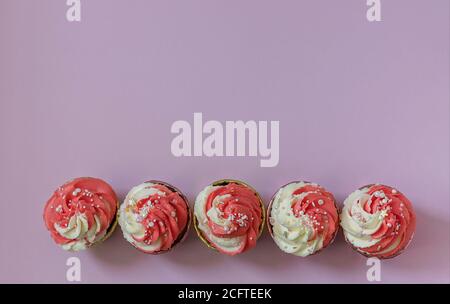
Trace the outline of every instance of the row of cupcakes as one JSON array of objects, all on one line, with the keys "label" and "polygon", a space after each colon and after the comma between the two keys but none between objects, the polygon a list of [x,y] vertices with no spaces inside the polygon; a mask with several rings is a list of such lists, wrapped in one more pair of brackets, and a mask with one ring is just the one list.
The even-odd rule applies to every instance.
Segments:
[{"label": "row of cupcakes", "polygon": [[227,179],[214,182],[203,189],[196,198],[192,213],[188,201],[182,192],[168,183],[159,181],[147,181],[131,189],[121,205],[112,187],[100,178],[83,177],[71,180],[57,189],[46,203],[44,211],[44,221],[55,242],[65,250],[76,251],[85,249],[108,238],[119,222],[125,239],[136,248],[146,253],[156,254],[167,252],[184,239],[192,222],[199,237],[207,246],[224,254],[233,255],[245,252],[254,247],[266,224],[275,244],[284,252],[303,257],[317,253],[332,243],[341,226],[346,240],[360,254],[381,258],[391,258],[401,253],[409,245],[415,230],[415,213],[409,200],[395,188],[379,184],[367,185],[356,190],[345,199],[343,209],[339,212],[334,195],[318,184],[304,181],[292,182],[281,187],[271,199],[266,215],[263,202],[257,191],[247,184],[241,181]]}]

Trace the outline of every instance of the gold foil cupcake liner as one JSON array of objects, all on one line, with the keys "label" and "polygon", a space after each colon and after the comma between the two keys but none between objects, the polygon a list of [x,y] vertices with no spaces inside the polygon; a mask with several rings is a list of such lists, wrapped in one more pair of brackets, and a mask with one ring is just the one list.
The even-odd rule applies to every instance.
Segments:
[{"label": "gold foil cupcake liner", "polygon": [[[261,210],[261,222],[257,239],[259,239],[263,232],[265,224],[265,216],[266,214],[264,204],[262,199],[258,192],[254,188],[248,184],[242,181],[233,179],[222,179],[214,182],[209,185],[216,186],[224,186],[233,183],[239,184],[244,186],[250,189],[254,192],[258,199],[260,204]],[[193,225],[196,232],[200,240],[209,248],[217,252],[217,250],[209,241],[203,234],[203,233],[198,226],[198,221],[194,213],[192,217],[193,219]]]}]

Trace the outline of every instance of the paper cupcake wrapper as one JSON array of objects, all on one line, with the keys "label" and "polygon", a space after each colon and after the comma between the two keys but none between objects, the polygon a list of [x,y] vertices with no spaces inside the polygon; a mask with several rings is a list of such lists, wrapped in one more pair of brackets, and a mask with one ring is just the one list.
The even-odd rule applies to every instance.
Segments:
[{"label": "paper cupcake wrapper", "polygon": [[106,233],[104,237],[98,241],[92,244],[90,247],[94,245],[102,243],[108,239],[112,235],[116,228],[118,224],[118,220],[119,210],[120,204],[118,200],[117,202],[117,207],[115,216],[113,221],[108,228]]},{"label": "paper cupcake wrapper", "polygon": [[[405,246],[396,253],[392,255],[384,257],[380,256],[375,255],[377,254],[372,254],[361,251],[350,242],[345,235],[343,232],[345,241],[354,251],[368,258],[375,257],[381,260],[386,260],[394,258],[403,253],[407,248],[410,244],[413,238],[415,233],[412,233],[411,237],[408,241]],[[358,190],[362,190],[362,189],[376,185],[377,184],[369,184],[358,188]],[[380,185],[388,187],[392,187],[382,184],[378,184]],[[393,187],[393,188],[397,189],[398,192],[401,192],[395,187]]]},{"label": "paper cupcake wrapper", "polygon": [[[272,207],[273,202],[276,196],[276,195],[280,189],[285,187],[290,184],[303,182],[304,183],[312,183],[308,181],[292,181],[278,188],[278,189],[273,195],[271,199],[267,208],[267,213],[266,217],[267,221],[266,220],[267,228],[273,240],[275,240],[275,238],[273,232],[272,224],[270,222],[270,215]],[[335,241],[337,235],[340,228],[340,219],[339,219],[337,225],[336,229],[329,243],[325,246],[313,253],[307,256],[309,256],[316,255],[329,246]],[[335,198],[333,194],[334,204],[338,214],[338,219],[340,213],[340,209],[338,208],[336,199]],[[285,254],[289,254],[291,253],[287,253]],[[322,187],[321,185],[318,186]]]},{"label": "paper cupcake wrapper", "polygon": [[[157,251],[153,252],[144,252],[146,254],[155,255],[157,255],[167,253],[171,251],[177,245],[183,242],[187,237],[190,228],[192,216],[191,209],[189,205],[189,202],[186,196],[177,188],[169,183],[157,180],[149,180],[144,183],[148,183],[159,184],[165,186],[174,192],[178,193],[181,196],[185,203],[187,208],[188,219],[185,227],[178,237],[174,242],[170,248],[166,250]],[[143,252],[143,251],[138,248],[134,246],[133,247],[135,248],[142,252]],[[118,214],[117,218],[119,218],[119,211]]]},{"label": "paper cupcake wrapper", "polygon": [[[261,209],[261,223],[259,228],[258,239],[260,238],[263,232],[265,224],[265,213],[266,215],[264,204],[262,199],[258,192],[252,187],[243,181],[231,179],[221,179],[210,184],[213,186],[224,186],[230,183],[234,183],[242,185],[252,190],[256,195],[259,201]],[[215,251],[218,251],[209,241],[206,237],[204,237],[202,232],[198,226],[198,221],[195,215],[193,215],[193,225],[196,232],[200,240],[209,248]]]}]

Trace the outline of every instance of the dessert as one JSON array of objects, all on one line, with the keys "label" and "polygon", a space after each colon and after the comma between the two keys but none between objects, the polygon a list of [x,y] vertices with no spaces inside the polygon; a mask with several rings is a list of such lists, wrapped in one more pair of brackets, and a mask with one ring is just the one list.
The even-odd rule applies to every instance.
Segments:
[{"label": "dessert", "polygon": [[222,180],[213,183],[202,190],[198,195],[195,202],[194,213],[194,226],[201,240],[209,247],[227,255],[236,255],[247,251],[255,246],[257,241],[263,230],[264,218],[264,207],[261,199],[258,193],[248,185],[240,181],[234,180]]},{"label": "dessert", "polygon": [[100,179],[88,177],[80,177],[67,182],[56,190],[46,203],[43,216],[45,224],[55,242],[65,250],[74,251],[86,249],[94,244],[104,240],[109,236],[115,227],[118,202],[115,192],[107,183]]},{"label": "dessert", "polygon": [[381,259],[394,257],[401,253],[409,244],[415,231],[416,219],[414,211],[411,202],[400,192],[396,189],[388,186],[377,184],[373,184],[360,188],[349,195],[344,202],[344,206],[340,216],[341,224],[347,242],[351,244],[353,248],[362,254],[369,257],[376,257]]},{"label": "dessert", "polygon": [[182,241],[188,230],[190,222],[190,215],[188,201],[184,195],[178,189],[167,183],[159,181],[148,181],[132,188],[127,195],[119,211],[119,224],[123,232],[123,237],[136,248],[145,253],[155,254],[167,252],[181,241]]},{"label": "dessert", "polygon": [[339,227],[339,218],[334,196],[324,188],[317,184],[308,182],[298,181],[294,181],[284,186],[279,189],[272,199],[268,208],[268,229],[273,239],[280,249],[284,252],[303,257],[317,253],[329,245],[334,239]]}]

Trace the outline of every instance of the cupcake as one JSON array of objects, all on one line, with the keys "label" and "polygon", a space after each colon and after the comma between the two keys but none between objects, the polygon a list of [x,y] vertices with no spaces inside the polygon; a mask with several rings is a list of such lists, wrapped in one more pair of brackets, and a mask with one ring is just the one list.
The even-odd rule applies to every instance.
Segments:
[{"label": "cupcake", "polygon": [[67,182],[56,190],[46,203],[43,216],[45,224],[55,242],[65,250],[74,251],[83,250],[99,242],[104,240],[109,236],[116,226],[116,215],[118,207],[118,201],[115,193],[111,186],[101,179],[88,177],[80,177]]},{"label": "cupcake", "polygon": [[119,212],[119,224],[123,232],[124,238],[136,248],[144,253],[155,254],[164,253],[170,250],[177,244],[182,241],[188,230],[190,222],[190,215],[188,201],[184,195],[178,189],[167,183],[159,181],[148,181],[132,188],[127,195],[124,202],[121,206]]},{"label": "cupcake", "polygon": [[280,188],[273,197],[268,208],[267,223],[269,231],[274,241],[282,251],[291,254],[304,257],[317,253],[333,242],[339,227],[339,218],[334,196],[324,188],[314,183],[299,181],[294,181]]},{"label": "cupcake", "polygon": [[404,195],[394,188],[384,185],[376,184],[362,187],[349,195],[344,202],[344,206],[340,216],[341,224],[346,240],[360,253],[369,257],[376,257],[382,259],[391,258],[396,256],[402,252],[409,244],[414,234],[416,223],[416,217],[411,203]]},{"label": "cupcake", "polygon": [[261,199],[258,193],[248,185],[240,181],[232,180],[222,180],[213,183],[202,190],[198,195],[195,202],[194,213],[194,226],[200,239],[209,247],[227,255],[234,255],[245,252],[254,247],[263,230],[264,222],[264,207]]}]

